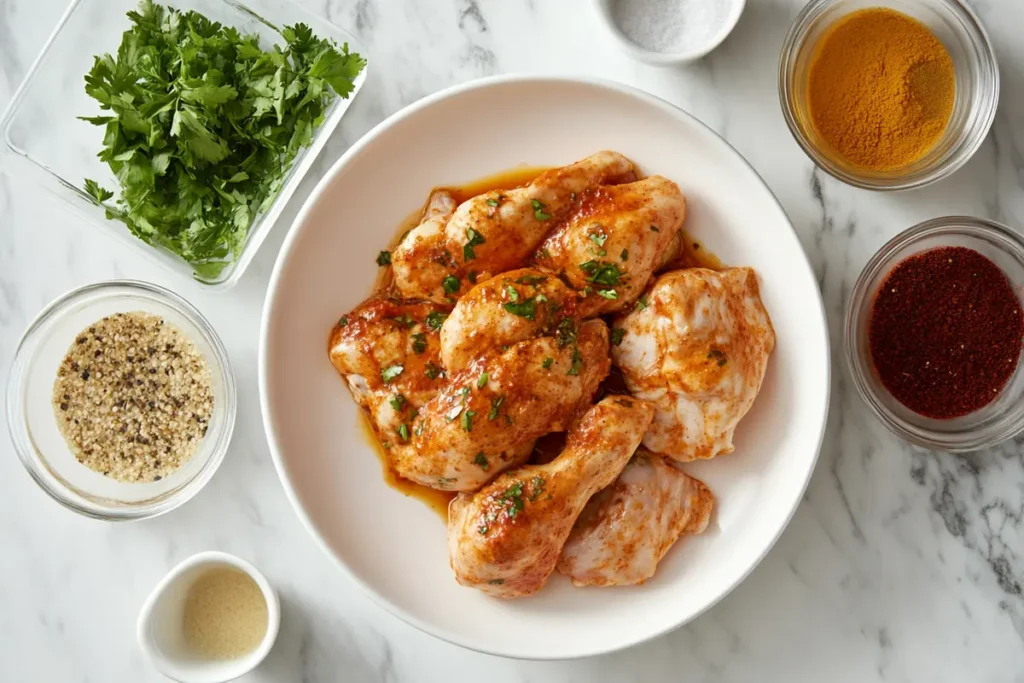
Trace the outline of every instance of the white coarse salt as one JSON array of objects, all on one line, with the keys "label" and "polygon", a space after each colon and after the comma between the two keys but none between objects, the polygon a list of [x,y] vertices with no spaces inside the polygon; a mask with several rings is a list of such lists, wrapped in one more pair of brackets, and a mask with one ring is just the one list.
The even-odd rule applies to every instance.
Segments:
[{"label": "white coarse salt", "polygon": [[719,35],[728,17],[731,0],[611,0],[610,13],[613,21],[627,38],[641,47],[653,51],[669,53],[687,52],[705,47]]}]

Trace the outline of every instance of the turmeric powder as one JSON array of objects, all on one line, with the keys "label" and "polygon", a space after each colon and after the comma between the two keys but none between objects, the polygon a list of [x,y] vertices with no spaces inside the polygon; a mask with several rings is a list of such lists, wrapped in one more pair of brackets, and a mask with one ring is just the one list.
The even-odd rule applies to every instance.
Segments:
[{"label": "turmeric powder", "polygon": [[812,57],[808,84],[810,117],[815,130],[837,154],[853,165],[876,171],[898,170],[923,157],[939,140],[951,116],[955,90],[954,67],[948,51],[924,25],[907,15],[885,8],[871,8],[857,11],[839,20],[824,33]]}]

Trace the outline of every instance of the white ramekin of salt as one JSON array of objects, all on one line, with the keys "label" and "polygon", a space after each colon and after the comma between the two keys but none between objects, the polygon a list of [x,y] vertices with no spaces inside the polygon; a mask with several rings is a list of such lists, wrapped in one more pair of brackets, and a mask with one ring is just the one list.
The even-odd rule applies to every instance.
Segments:
[{"label": "white ramekin of salt", "polygon": [[666,66],[688,63],[703,57],[718,46],[735,27],[745,6],[745,0],[594,0],[597,11],[620,46],[637,59],[651,64]]}]

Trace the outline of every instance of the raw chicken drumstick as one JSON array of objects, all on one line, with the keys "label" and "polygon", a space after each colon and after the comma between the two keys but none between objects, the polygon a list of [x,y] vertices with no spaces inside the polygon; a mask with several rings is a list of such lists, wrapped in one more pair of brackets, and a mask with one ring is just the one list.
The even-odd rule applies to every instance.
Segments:
[{"label": "raw chicken drumstick", "polygon": [[579,194],[588,188],[634,178],[633,164],[621,154],[604,150],[568,166],[552,169],[541,174],[525,187],[484,193],[462,203],[442,228],[438,220],[428,220],[411,231],[392,252],[391,259],[396,285],[404,297],[426,299],[440,303],[453,302],[473,285],[470,279],[482,281],[494,275],[522,266],[551,229],[571,211]]},{"label": "raw chicken drumstick", "polygon": [[604,399],[585,413],[569,432],[565,448],[559,456],[547,464],[521,467],[504,474],[475,494],[461,494],[450,503],[448,535],[450,561],[458,582],[497,597],[512,598],[528,595],[541,589],[552,572],[577,517],[593,494],[612,483],[632,456],[651,420],[653,409],[645,402],[623,396],[613,396]]},{"label": "raw chicken drumstick", "polygon": [[420,409],[418,416],[409,425],[409,441],[389,450],[393,469],[404,478],[441,490],[474,491],[505,470],[526,462],[536,439],[545,434],[567,430],[576,416],[587,408],[610,368],[608,330],[603,320],[591,320],[559,337],[541,337],[512,345],[506,351],[481,356],[453,375],[443,389]]},{"label": "raw chicken drumstick", "polygon": [[620,344],[612,348],[613,361],[619,366],[631,394],[655,404],[655,418],[644,440],[645,447],[679,461],[711,458],[733,450],[732,437],[737,424],[752,405],[763,381],[776,336],[760,298],[756,275],[751,268],[733,268],[717,271],[701,268],[691,268],[662,274],[644,296],[646,305],[616,319],[613,327],[623,330]]},{"label": "raw chicken drumstick", "polygon": [[640,584],[654,575],[657,565],[681,535],[701,534],[708,525],[715,498],[702,482],[683,473],[660,456],[640,448],[613,484],[592,497],[577,521],[563,549],[557,567],[559,572],[571,578],[575,585],[596,585],[600,586]]},{"label": "raw chicken drumstick", "polygon": [[540,269],[561,274],[571,286],[587,294],[580,306],[580,315],[584,318],[631,308],[656,272],[679,252],[686,206],[684,197],[675,183],[658,175],[627,184],[592,188],[580,194],[578,207],[567,220],[544,240],[535,257],[536,266]]}]

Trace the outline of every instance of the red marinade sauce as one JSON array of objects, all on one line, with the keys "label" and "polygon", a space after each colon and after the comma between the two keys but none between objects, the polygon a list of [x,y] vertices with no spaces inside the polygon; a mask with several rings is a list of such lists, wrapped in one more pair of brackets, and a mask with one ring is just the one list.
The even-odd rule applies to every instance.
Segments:
[{"label": "red marinade sauce", "polygon": [[1024,313],[1019,299],[1005,273],[986,256],[966,247],[940,247],[911,256],[896,265],[882,283],[873,303],[868,330],[870,353],[876,371],[885,388],[902,404],[918,414],[934,419],[950,419],[972,413],[993,401],[1012,376],[1019,362],[1024,336]]}]

